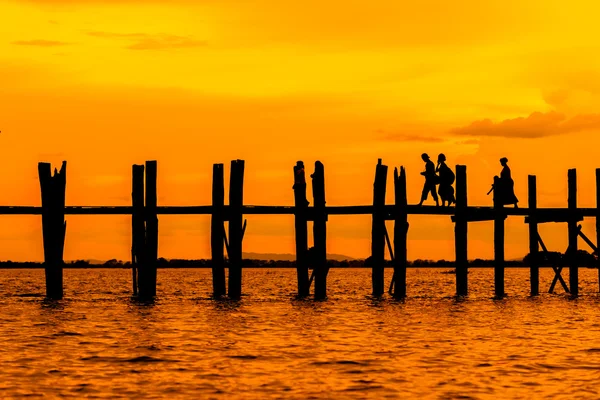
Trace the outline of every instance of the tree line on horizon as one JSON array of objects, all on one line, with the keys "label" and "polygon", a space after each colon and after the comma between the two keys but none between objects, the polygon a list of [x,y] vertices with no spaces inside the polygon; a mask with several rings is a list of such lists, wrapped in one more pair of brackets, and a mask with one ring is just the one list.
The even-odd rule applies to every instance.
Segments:
[{"label": "tree line on horizon", "polygon": [[[568,265],[571,256],[560,252],[541,252],[537,254],[537,261],[532,253],[527,255],[521,260],[504,261],[507,266],[528,265],[535,261],[541,266],[548,265]],[[210,259],[191,260],[187,259],[171,259],[159,258],[157,268],[209,268],[213,266]],[[78,260],[65,262],[65,268],[112,268],[116,269],[123,268],[128,269],[132,266],[130,261],[112,259],[102,263],[92,263],[88,260]],[[243,259],[243,268],[295,268],[295,261],[281,260],[269,260]],[[362,268],[369,267],[369,258],[365,259],[343,260],[327,260],[328,266],[332,268]],[[409,262],[407,267],[454,268],[454,261],[417,259]],[[598,255],[581,249],[576,252],[577,264],[581,267],[598,268]],[[28,262],[0,261],[0,268],[43,268],[43,262]],[[477,258],[468,262],[470,266],[490,266],[495,261]],[[393,262],[386,260],[385,265],[390,268]],[[225,268],[229,262],[225,258]]]}]

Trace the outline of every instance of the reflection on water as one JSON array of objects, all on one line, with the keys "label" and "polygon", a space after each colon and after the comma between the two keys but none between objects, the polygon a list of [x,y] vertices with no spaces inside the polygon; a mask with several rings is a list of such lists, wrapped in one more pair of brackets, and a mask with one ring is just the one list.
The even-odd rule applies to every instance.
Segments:
[{"label": "reflection on water", "polygon": [[[44,301],[43,270],[1,270],[0,275],[0,360],[2,367],[1,398],[22,396],[128,398],[408,398],[597,398],[600,367],[600,305],[596,271],[580,270],[582,297],[573,300],[564,295],[528,296],[528,270],[506,270],[507,299],[493,300],[493,270],[474,270],[469,273],[470,297],[462,300],[454,298],[454,276],[439,270],[410,270],[408,276],[408,299],[401,301],[371,298],[369,270],[331,270],[328,301],[295,300],[295,270],[247,270],[244,274],[244,298],[237,302],[211,300],[210,270],[159,270],[159,297],[153,303],[141,303],[131,297],[128,270],[65,270],[65,301]],[[553,271],[543,270],[541,288],[548,288]]]}]

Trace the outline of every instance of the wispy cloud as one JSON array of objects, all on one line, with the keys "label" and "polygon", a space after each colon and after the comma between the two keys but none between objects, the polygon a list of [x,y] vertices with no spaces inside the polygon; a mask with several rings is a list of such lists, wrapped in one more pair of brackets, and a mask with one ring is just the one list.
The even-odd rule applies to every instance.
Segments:
[{"label": "wispy cloud", "polygon": [[550,136],[577,132],[589,130],[600,129],[600,114],[581,114],[568,118],[563,114],[553,111],[547,113],[535,112],[527,117],[521,117],[512,119],[508,119],[495,123],[489,119],[475,121],[466,126],[453,129],[451,132],[458,135],[515,138],[538,138]]},{"label": "wispy cloud", "polygon": [[192,37],[167,34],[124,33],[118,33],[97,31],[87,32],[90,36],[109,39],[125,39],[133,41],[133,43],[124,47],[133,50],[150,50],[173,49],[203,47],[207,45],[206,41],[196,39]]},{"label": "wispy cloud", "polygon": [[11,44],[15,45],[26,46],[49,47],[54,47],[67,45],[71,44],[67,42],[48,40],[40,39],[36,39],[34,40],[24,40],[11,42]]},{"label": "wispy cloud", "polygon": [[435,143],[439,143],[444,141],[444,139],[437,137],[433,137],[424,135],[416,134],[410,134],[402,133],[390,132],[380,129],[375,132],[380,135],[383,140],[393,141],[416,142]]}]

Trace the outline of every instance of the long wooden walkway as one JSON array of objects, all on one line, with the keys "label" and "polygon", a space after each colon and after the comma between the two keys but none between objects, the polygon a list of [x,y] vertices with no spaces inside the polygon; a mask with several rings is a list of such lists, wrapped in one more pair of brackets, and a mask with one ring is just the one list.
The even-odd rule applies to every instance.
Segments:
[{"label": "long wooden walkway", "polygon": [[[379,161],[376,166],[372,205],[327,206],[325,199],[325,176],[323,164],[317,161],[312,178],[312,206],[308,203],[304,164],[300,160],[293,168],[294,206],[273,206],[247,205],[243,203],[244,160],[233,160],[231,166],[229,204],[225,205],[223,164],[214,164],[213,169],[212,204],[192,206],[158,206],[157,201],[157,162],[151,161],[132,167],[132,206],[69,206],[65,205],[66,185],[66,162],[52,174],[50,163],[39,163],[42,206],[0,206],[0,215],[40,215],[42,219],[47,297],[63,298],[63,252],[66,233],[65,215],[130,215],[132,220],[132,285],[134,294],[145,298],[155,296],[158,252],[158,215],[210,215],[213,287],[214,297],[228,296],[237,300],[242,295],[242,243],[247,228],[243,215],[293,215],[295,219],[298,295],[304,297],[309,295],[314,281],[314,295],[316,299],[326,298],[328,268],[326,256],[328,216],[333,215],[372,215],[371,254],[365,264],[372,269],[373,296],[385,294],[384,277],[386,247],[392,260],[394,273],[389,291],[396,299],[407,296],[406,276],[408,249],[409,215],[448,215],[455,224],[455,250],[456,292],[458,296],[468,295],[467,231],[469,222],[494,221],[494,262],[495,296],[504,297],[504,224],[507,216],[521,216],[529,227],[530,273],[531,295],[539,294],[539,269],[543,254],[549,253],[538,231],[539,223],[562,222],[567,223],[569,244],[566,254],[566,263],[569,269],[569,285],[561,277],[562,265],[553,266],[555,277],[549,291],[558,283],[573,296],[578,296],[578,242],[580,238],[598,255],[597,246],[583,233],[579,222],[586,217],[594,217],[596,221],[596,243],[600,243],[600,169],[596,170],[597,208],[578,208],[576,169],[568,170],[568,200],[565,208],[537,208],[536,176],[528,176],[528,207],[506,208],[494,201],[494,207],[468,206],[466,166],[456,165],[456,206],[446,207],[409,205],[407,201],[406,172],[403,167],[394,170],[394,205],[385,205],[388,166]],[[394,221],[393,244],[388,234],[385,221]],[[308,222],[313,228],[313,247],[308,246]],[[225,275],[226,266],[229,272],[229,280]]]}]

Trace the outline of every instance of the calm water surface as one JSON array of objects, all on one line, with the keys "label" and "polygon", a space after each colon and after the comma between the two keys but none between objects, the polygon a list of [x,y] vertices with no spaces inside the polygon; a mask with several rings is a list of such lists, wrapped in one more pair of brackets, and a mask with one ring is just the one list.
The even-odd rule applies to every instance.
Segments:
[{"label": "calm water surface", "polygon": [[[295,301],[295,270],[245,270],[244,275],[244,298],[238,302],[211,301],[210,270],[159,270],[159,299],[149,306],[130,299],[130,270],[65,270],[66,299],[58,302],[44,302],[43,270],[0,270],[0,397],[91,398],[193,398],[236,399],[384,398],[471,399],[512,398],[599,398],[600,384],[600,308],[596,270],[580,270],[582,296],[574,301],[562,294],[528,297],[528,270],[506,270],[507,299],[493,300],[493,270],[472,270],[469,275],[471,295],[465,300],[454,300],[454,276],[441,270],[409,270],[407,301],[370,299],[370,270],[331,270],[327,302]],[[547,290],[552,277],[552,270],[542,270],[541,287]]]}]

